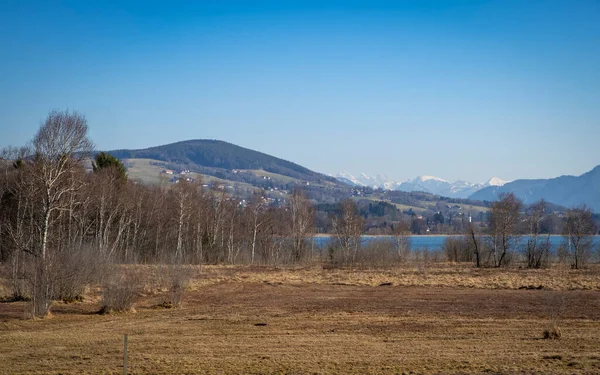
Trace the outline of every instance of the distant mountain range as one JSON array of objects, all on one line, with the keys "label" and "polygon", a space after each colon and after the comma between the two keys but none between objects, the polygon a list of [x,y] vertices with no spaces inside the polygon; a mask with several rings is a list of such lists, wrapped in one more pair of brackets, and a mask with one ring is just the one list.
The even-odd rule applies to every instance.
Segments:
[{"label": "distant mountain range", "polygon": [[347,173],[339,173],[334,177],[343,182],[355,186],[366,186],[388,190],[397,190],[409,192],[422,191],[437,195],[454,198],[465,198],[482,189],[491,186],[501,186],[508,182],[495,177],[493,177],[485,183],[472,183],[460,180],[452,183],[446,181],[438,177],[430,176],[419,176],[413,179],[402,182],[395,181],[382,174],[371,176],[364,173],[357,177]]},{"label": "distant mountain range", "polygon": [[136,150],[114,150],[109,152],[116,157],[122,159],[148,159],[152,164],[159,160],[161,165],[178,170],[188,169],[209,176],[213,176],[223,181],[242,182],[265,189],[290,191],[299,184],[311,189],[317,201],[332,201],[352,193],[353,187],[368,187],[407,192],[421,191],[439,196],[453,198],[467,198],[474,201],[495,201],[501,193],[512,192],[527,204],[543,199],[568,208],[586,204],[595,212],[600,213],[600,165],[580,176],[564,176],[548,179],[506,181],[493,177],[485,183],[472,183],[460,180],[451,183],[435,176],[421,176],[402,182],[393,181],[384,175],[369,176],[365,174],[355,177],[347,173],[341,173],[334,177],[313,171],[295,163],[229,143],[216,140],[190,140],[165,145]]},{"label": "distant mountain range", "polygon": [[594,212],[600,213],[600,164],[590,171],[579,176],[562,176],[550,179],[523,179],[504,184],[503,186],[489,186],[474,193],[468,198],[476,200],[482,200],[492,201],[496,200],[501,193],[513,193],[527,204],[538,201],[543,198],[544,200],[567,207],[573,207],[585,204]]},{"label": "distant mountain range", "polygon": [[555,204],[566,207],[573,207],[585,204],[596,213],[600,213],[600,165],[580,176],[565,176],[549,179],[522,179],[509,182],[493,177],[484,183],[472,183],[460,180],[451,183],[435,176],[421,176],[402,182],[393,181],[382,174],[371,176],[363,173],[359,176],[355,177],[348,173],[339,173],[334,177],[343,182],[355,186],[367,186],[389,190],[398,190],[408,192],[422,191],[445,197],[467,199],[481,201],[497,201],[499,194],[512,192],[526,204],[533,203],[542,199]]},{"label": "distant mountain range", "polygon": [[338,180],[347,184],[351,186],[362,187],[371,187],[375,189],[395,190],[399,183],[388,178],[386,175],[380,174],[373,176],[363,173],[357,177],[355,177],[348,173],[343,172],[338,174],[334,177]]}]

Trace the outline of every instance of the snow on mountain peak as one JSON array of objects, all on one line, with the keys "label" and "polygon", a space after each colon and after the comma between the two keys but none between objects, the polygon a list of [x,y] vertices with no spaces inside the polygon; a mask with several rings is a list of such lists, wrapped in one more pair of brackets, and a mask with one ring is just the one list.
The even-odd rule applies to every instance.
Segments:
[{"label": "snow on mountain peak", "polygon": [[356,186],[369,186],[373,188],[381,188],[389,190],[395,189],[398,183],[388,178],[385,174],[369,175],[365,173],[361,173],[357,178],[348,173],[344,172],[336,174],[336,178],[345,180],[343,182],[350,182]]},{"label": "snow on mountain peak", "polygon": [[502,186],[509,182],[510,181],[504,181],[497,177],[492,177],[483,185],[488,186]]},{"label": "snow on mountain peak", "polygon": [[431,180],[441,182],[448,182],[440,178],[433,176],[420,176],[416,178],[419,180],[423,182]]},{"label": "snow on mountain peak", "polygon": [[336,178],[339,179],[346,180],[343,182],[349,182],[357,186],[366,186],[369,184],[366,184],[355,177],[351,174],[346,172],[341,172],[336,175]]},{"label": "snow on mountain peak", "polygon": [[401,182],[394,181],[383,174],[370,175],[365,173],[362,173],[356,177],[347,172],[337,173],[336,177],[346,183],[356,186],[368,186],[374,188],[379,188],[389,190],[416,191],[423,191],[438,195],[456,198],[466,198],[475,192],[483,188],[490,186],[502,186],[508,182],[496,177],[492,177],[484,184],[476,183],[472,183],[462,180],[458,180],[453,183],[450,183],[438,177],[426,175],[421,176]]}]

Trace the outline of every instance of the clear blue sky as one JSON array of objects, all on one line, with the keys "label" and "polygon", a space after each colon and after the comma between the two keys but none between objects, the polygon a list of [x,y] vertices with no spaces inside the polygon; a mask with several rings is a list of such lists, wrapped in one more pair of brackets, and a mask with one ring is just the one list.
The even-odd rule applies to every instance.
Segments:
[{"label": "clear blue sky", "polygon": [[321,172],[382,173],[401,181],[422,174],[435,175],[451,181],[459,178],[481,183],[493,175],[506,179],[532,178],[585,173],[600,162],[600,2],[595,0],[553,1],[343,1],[332,3],[321,1],[272,2],[228,1],[51,1],[4,0],[0,9],[0,146],[21,145],[33,136],[41,121],[51,109],[74,109],[87,116],[90,134],[98,149],[140,148],[189,139],[220,139],[287,159]]}]

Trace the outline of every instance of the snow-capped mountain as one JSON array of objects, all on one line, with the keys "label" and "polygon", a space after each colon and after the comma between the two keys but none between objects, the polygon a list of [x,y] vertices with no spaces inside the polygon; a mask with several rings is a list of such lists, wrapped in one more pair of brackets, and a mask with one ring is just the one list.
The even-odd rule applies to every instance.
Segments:
[{"label": "snow-capped mountain", "polygon": [[368,186],[352,175],[348,173],[344,172],[341,172],[334,176],[330,174],[330,176],[334,177],[338,180],[352,186]]},{"label": "snow-capped mountain", "polygon": [[501,186],[508,182],[495,177],[493,177],[485,183],[473,183],[462,180],[458,180],[452,183],[450,183],[440,178],[429,176],[421,176],[398,185],[397,190],[408,191],[423,191],[442,196],[454,198],[466,198],[478,191],[489,186]]},{"label": "snow-capped mountain", "polygon": [[459,180],[449,185],[448,191],[441,191],[433,194],[457,198],[465,198],[474,193],[480,189],[484,187],[484,184],[476,183],[471,183],[463,180]]},{"label": "snow-capped mountain", "polygon": [[432,176],[419,176],[411,180],[406,181],[400,184],[395,190],[408,191],[423,191],[435,194],[440,194],[440,192],[447,192],[450,188],[450,183],[440,178]]},{"label": "snow-capped mountain", "polygon": [[444,183],[448,181],[446,181],[440,178],[433,176],[419,176],[414,180],[417,180],[423,182],[432,181]]},{"label": "snow-capped mountain", "polygon": [[375,188],[380,188],[388,190],[398,190],[410,192],[415,191],[422,191],[442,196],[456,198],[465,198],[486,187],[491,186],[502,186],[508,182],[492,176],[486,183],[471,183],[466,181],[460,180],[451,183],[438,177],[425,175],[416,177],[416,178],[402,182],[393,181],[383,174],[379,174],[375,176],[371,176],[364,173],[357,177],[345,172],[343,173],[338,173],[335,177],[339,180],[353,186],[367,186]]},{"label": "snow-capped mountain", "polygon": [[484,187],[493,186],[502,186],[511,181],[504,181],[497,177],[491,177],[484,185],[483,183]]},{"label": "snow-capped mountain", "polygon": [[346,172],[342,172],[333,177],[339,180],[353,186],[368,186],[376,189],[379,188],[389,190],[395,190],[399,183],[390,179],[384,174],[378,174],[374,176],[363,173],[362,172],[360,176],[356,177]]}]

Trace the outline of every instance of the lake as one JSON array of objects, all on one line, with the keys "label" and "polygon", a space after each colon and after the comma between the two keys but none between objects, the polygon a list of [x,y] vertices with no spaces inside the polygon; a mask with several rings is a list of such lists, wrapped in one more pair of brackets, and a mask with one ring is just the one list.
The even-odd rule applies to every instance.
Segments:
[{"label": "lake", "polygon": [[[414,235],[410,236],[411,242],[411,250],[426,248],[430,250],[437,250],[441,249],[446,238],[452,236],[442,235],[428,235],[424,236]],[[314,237],[315,246],[323,248],[328,246],[329,242],[333,240],[333,236],[327,236],[323,237]],[[552,249],[557,249],[560,245],[565,243],[565,237],[558,235],[551,235],[550,238]],[[362,236],[363,244],[370,241],[387,240],[392,238],[391,236]],[[519,246],[524,246],[527,242],[530,236],[523,236],[519,242]],[[593,236],[594,246],[597,247],[600,243],[600,236]],[[543,241],[546,237],[541,237]]]}]

